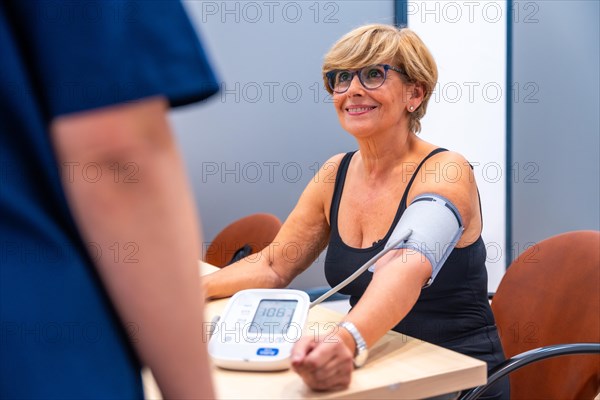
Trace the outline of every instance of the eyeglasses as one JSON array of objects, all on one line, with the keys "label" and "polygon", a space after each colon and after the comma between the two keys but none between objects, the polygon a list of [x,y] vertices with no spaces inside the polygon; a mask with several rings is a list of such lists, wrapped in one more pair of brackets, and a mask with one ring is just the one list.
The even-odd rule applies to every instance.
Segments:
[{"label": "eyeglasses", "polygon": [[358,75],[360,82],[365,89],[371,90],[376,89],[382,86],[386,79],[388,70],[392,70],[402,74],[406,75],[405,71],[387,64],[379,64],[375,65],[367,66],[357,70],[333,70],[325,73],[329,87],[334,92],[340,94],[344,93],[348,90],[355,75]]}]

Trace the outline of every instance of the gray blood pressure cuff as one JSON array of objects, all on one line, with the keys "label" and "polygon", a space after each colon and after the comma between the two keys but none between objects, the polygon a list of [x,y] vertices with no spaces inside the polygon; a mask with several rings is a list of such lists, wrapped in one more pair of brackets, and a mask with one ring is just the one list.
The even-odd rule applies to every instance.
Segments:
[{"label": "gray blood pressure cuff", "polygon": [[412,233],[409,238],[394,247],[397,249],[410,249],[418,252],[427,257],[432,266],[432,275],[424,287],[428,287],[433,281],[458,241],[464,229],[461,217],[456,207],[447,199],[437,194],[423,194],[416,197],[403,214],[386,244],[385,249],[400,239],[403,233],[410,229]]}]

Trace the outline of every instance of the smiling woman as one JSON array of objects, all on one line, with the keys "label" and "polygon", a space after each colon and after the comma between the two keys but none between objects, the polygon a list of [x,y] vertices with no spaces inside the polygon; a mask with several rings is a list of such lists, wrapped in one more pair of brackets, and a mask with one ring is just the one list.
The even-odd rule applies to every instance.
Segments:
[{"label": "smiling woman", "polygon": [[[437,67],[428,49],[413,31],[385,25],[368,25],[353,30],[338,41],[325,57],[322,74],[326,88],[331,93],[340,124],[356,140],[358,151],[333,156],[319,174],[329,174],[332,164],[336,171],[336,180],[318,179],[311,181],[271,245],[264,250],[260,262],[244,259],[206,278],[204,282],[209,297],[226,296],[245,288],[284,287],[309,266],[324,248],[328,248],[325,260],[325,274],[330,285],[336,286],[391,243],[397,229],[413,231],[411,238],[380,259],[373,271],[366,271],[340,292],[350,296],[351,310],[333,337],[303,337],[294,347],[291,366],[313,390],[341,389],[349,385],[353,368],[362,366],[367,358],[369,348],[391,329],[486,361],[490,369],[503,360],[503,353],[487,297],[487,283],[485,245],[481,237],[482,223],[478,192],[471,167],[463,156],[422,140],[417,135],[437,78]],[[292,242],[303,251],[291,260],[283,249]],[[492,394],[494,399],[508,398],[507,380]],[[460,227],[445,236],[444,221]],[[451,180],[441,172],[449,167],[458,168]]]},{"label": "smiling woman", "polygon": [[[348,68],[361,68],[362,73],[358,75],[360,81],[366,89],[373,90],[383,85],[390,69],[396,71],[406,84],[419,82],[419,90],[423,90],[423,98],[419,105],[412,104],[409,127],[412,132],[418,133],[421,129],[420,120],[425,114],[427,106],[437,80],[438,73],[436,64],[430,52],[417,35],[409,29],[403,29],[399,30],[385,25],[366,25],[352,31],[340,39],[327,54],[322,67],[326,89],[332,94],[340,94],[347,91],[354,76]],[[372,84],[367,83],[367,75],[376,72],[371,68],[363,68],[386,62],[390,64],[378,65],[385,70],[377,72],[378,77],[371,76]],[[334,77],[340,78],[345,82],[331,81]],[[338,89],[331,85],[336,84]]]}]

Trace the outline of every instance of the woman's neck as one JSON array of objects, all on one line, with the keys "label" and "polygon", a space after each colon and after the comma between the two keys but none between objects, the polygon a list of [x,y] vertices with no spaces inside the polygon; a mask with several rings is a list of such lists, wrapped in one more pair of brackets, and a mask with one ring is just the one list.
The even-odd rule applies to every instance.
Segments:
[{"label": "woman's neck", "polygon": [[421,140],[413,133],[408,133],[402,134],[395,131],[387,135],[376,135],[365,138],[359,138],[358,143],[359,151],[358,166],[368,179],[379,179],[384,178],[392,174],[394,169],[399,165],[399,161],[409,161],[416,150],[416,148]]}]

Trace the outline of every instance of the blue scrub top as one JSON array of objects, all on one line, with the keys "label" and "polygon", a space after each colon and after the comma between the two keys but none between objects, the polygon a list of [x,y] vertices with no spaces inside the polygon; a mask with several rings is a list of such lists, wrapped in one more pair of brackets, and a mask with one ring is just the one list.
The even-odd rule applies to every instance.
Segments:
[{"label": "blue scrub top", "polygon": [[126,327],[119,320],[94,268],[92,256],[87,253],[67,205],[60,180],[61,169],[52,150],[48,128],[52,119],[57,116],[158,95],[166,96],[173,107],[201,100],[216,92],[218,85],[194,30],[180,3],[173,1],[53,1],[3,0],[0,4],[0,54],[2,66],[0,79],[0,398],[103,398],[143,398],[139,362],[127,338]]}]

